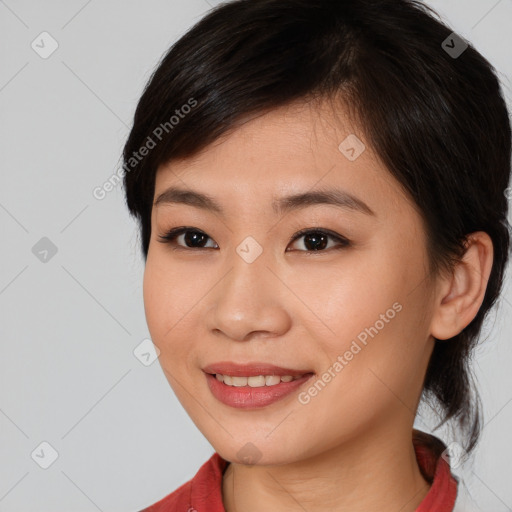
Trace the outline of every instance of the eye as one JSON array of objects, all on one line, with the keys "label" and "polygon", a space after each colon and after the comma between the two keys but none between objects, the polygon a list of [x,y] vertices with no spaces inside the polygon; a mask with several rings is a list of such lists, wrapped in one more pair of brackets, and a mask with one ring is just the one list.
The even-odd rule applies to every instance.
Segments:
[{"label": "eye", "polygon": [[342,249],[349,246],[350,242],[348,239],[329,230],[316,228],[312,229],[310,228],[299,231],[291,238],[290,243],[303,237],[304,241],[303,244],[306,248],[305,252],[325,252],[324,250],[328,245],[328,240],[329,238],[337,242],[338,244],[334,246],[328,247],[328,249]]},{"label": "eye", "polygon": [[180,227],[172,229],[163,235],[160,235],[159,238],[162,243],[168,243],[172,245],[176,245],[175,240],[182,236],[184,237],[183,240],[186,244],[191,244],[191,246],[178,246],[179,248],[190,249],[198,249],[205,248],[203,244],[210,237],[201,231],[191,227]]},{"label": "eye", "polygon": [[[289,244],[303,237],[305,250],[300,250],[300,252],[325,252],[325,249],[342,249],[351,245],[351,243],[348,239],[329,230],[316,228],[313,229],[309,228],[300,231],[291,237]],[[218,248],[218,245],[208,247],[204,244],[210,237],[203,232],[193,227],[178,227],[170,230],[163,235],[159,235],[159,241],[176,246],[175,249],[193,250],[198,249]],[[328,247],[329,238],[338,243],[333,246]],[[187,244],[185,245],[175,243],[182,236],[181,242]]]}]

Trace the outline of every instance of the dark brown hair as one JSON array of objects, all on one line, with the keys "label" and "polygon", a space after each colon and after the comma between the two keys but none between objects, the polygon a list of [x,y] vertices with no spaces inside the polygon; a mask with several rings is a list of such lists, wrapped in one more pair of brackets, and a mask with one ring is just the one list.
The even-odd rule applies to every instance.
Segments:
[{"label": "dark brown hair", "polygon": [[[435,398],[441,407],[443,422],[454,419],[466,436],[465,448],[469,453],[478,441],[481,425],[478,392],[472,396],[469,362],[485,317],[499,296],[509,255],[510,233],[506,192],[510,177],[511,147],[511,126],[495,68],[479,53],[456,36],[431,8],[415,0],[234,0],[214,8],[170,48],[151,77],[138,104],[132,129],[123,152],[124,183],[127,205],[140,224],[142,252],[147,258],[156,170],[163,163],[192,156],[240,124],[242,119],[294,102],[320,98],[341,100],[353,113],[366,140],[410,197],[424,220],[432,276],[449,271],[464,253],[464,240],[469,233],[482,230],[490,235],[494,249],[494,261],[483,304],[473,321],[458,335],[446,341],[437,341],[425,376],[423,399]],[[448,49],[464,50],[458,55]]]}]

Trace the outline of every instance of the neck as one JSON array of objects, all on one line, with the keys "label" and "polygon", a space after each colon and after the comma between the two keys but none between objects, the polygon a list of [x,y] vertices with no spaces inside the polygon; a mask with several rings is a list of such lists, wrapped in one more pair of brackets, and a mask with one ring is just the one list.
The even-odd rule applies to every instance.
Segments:
[{"label": "neck", "polygon": [[364,512],[374,511],[385,512],[414,512],[429,491],[430,485],[423,477],[417,462],[412,439],[412,427],[408,432],[398,431],[394,429],[377,435],[373,431],[363,435],[309,458],[294,461],[288,464],[276,466],[247,466],[242,464],[230,463],[224,472],[222,490],[225,512],[254,512],[268,509],[307,512]]}]

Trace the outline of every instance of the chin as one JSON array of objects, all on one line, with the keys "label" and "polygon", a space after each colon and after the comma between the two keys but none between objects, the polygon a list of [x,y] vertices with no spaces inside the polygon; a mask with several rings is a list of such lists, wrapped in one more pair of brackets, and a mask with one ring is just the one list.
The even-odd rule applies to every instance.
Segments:
[{"label": "chin", "polygon": [[267,439],[260,442],[242,441],[238,442],[232,440],[225,443],[211,443],[217,453],[224,459],[233,463],[250,466],[263,466],[282,465],[296,462],[302,459],[299,448],[287,447],[278,441],[273,442]]}]

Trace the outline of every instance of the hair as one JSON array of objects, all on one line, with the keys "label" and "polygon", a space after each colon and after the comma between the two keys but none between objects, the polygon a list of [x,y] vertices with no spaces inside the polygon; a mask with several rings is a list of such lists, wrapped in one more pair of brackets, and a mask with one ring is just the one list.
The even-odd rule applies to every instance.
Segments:
[{"label": "hair", "polygon": [[[128,209],[140,226],[142,251],[147,261],[156,170],[159,166],[174,159],[191,157],[237,127],[245,119],[291,103],[316,99],[338,100],[353,114],[365,139],[413,202],[424,223],[431,277],[451,271],[465,253],[467,234],[482,230],[492,238],[494,258],[484,300],[474,320],[458,335],[443,341],[437,340],[426,372],[422,398],[436,402],[442,413],[442,423],[453,420],[465,436],[464,450],[471,452],[479,439],[481,427],[479,396],[471,384],[470,359],[485,317],[500,295],[509,254],[510,232],[506,191],[510,180],[511,150],[511,125],[495,68],[465,40],[466,49],[458,56],[448,53],[442,43],[455,35],[434,10],[417,0],[234,0],[215,7],[170,47],[151,76],[137,105],[132,128],[123,151],[124,184]],[[142,159],[136,153],[144,147],[149,148]]]}]

